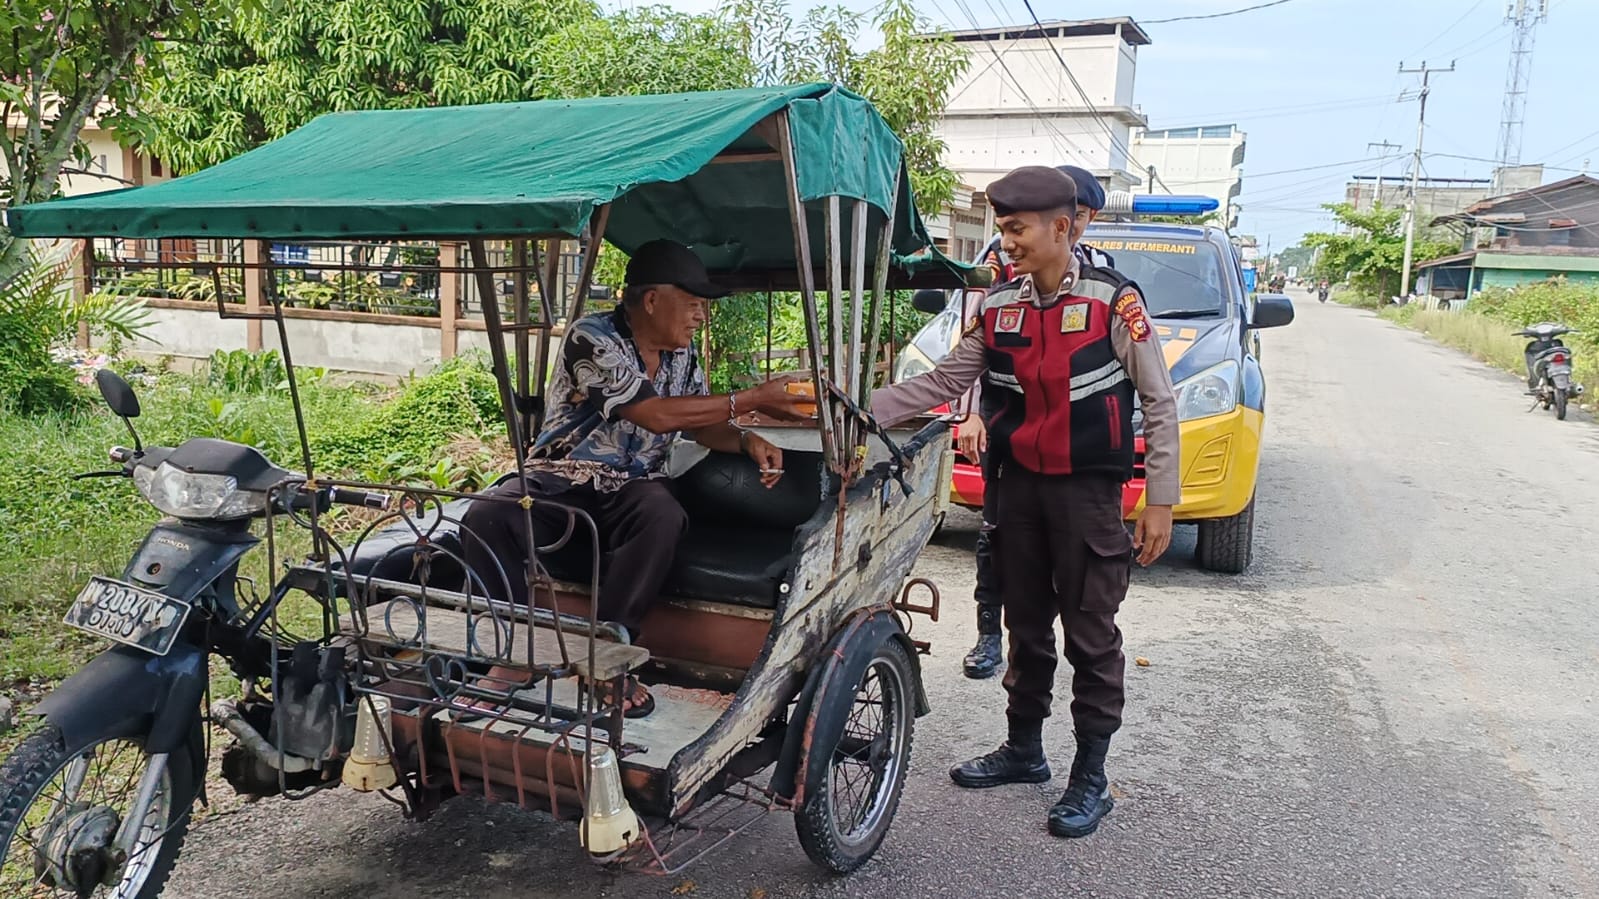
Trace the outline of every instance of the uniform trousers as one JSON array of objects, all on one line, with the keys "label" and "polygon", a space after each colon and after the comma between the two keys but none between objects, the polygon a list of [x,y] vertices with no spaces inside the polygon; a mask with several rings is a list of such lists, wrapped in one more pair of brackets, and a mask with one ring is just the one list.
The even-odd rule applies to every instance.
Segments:
[{"label": "uniform trousers", "polygon": [[1005,626],[1009,636],[1008,669],[1004,679],[1010,719],[1040,720],[1050,715],[1057,658],[1054,625],[1058,619],[1064,626],[1066,658],[1073,670],[1071,714],[1079,737],[1108,736],[1119,728],[1123,711],[1125,662],[1115,616],[1128,588],[1133,545],[1122,519],[1121,481],[1113,476],[1082,475],[1040,476],[1008,461],[999,467],[999,526],[992,536],[996,570],[1003,598]]}]

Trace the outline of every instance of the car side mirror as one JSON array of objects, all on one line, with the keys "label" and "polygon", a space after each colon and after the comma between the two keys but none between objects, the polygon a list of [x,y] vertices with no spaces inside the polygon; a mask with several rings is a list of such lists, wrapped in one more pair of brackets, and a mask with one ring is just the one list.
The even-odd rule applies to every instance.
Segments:
[{"label": "car side mirror", "polygon": [[119,375],[108,369],[101,369],[94,374],[97,385],[104,400],[114,413],[125,420],[140,416],[140,405],[131,385]]},{"label": "car side mirror", "polygon": [[917,311],[932,315],[937,315],[945,309],[948,301],[945,292],[941,290],[928,288],[916,291],[912,297],[912,305]]},{"label": "car side mirror", "polygon": [[1277,294],[1265,294],[1257,296],[1249,327],[1256,329],[1279,327],[1289,324],[1294,320],[1295,314],[1293,304],[1288,296]]}]

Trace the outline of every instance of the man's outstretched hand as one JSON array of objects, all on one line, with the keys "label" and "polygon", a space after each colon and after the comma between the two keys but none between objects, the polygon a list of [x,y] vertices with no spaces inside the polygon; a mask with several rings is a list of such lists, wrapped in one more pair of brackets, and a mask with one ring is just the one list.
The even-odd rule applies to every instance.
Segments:
[{"label": "man's outstretched hand", "polygon": [[[800,421],[812,419],[817,400],[813,397],[806,397],[789,393],[786,385],[800,380],[792,375],[780,375],[748,391],[755,411],[777,420],[790,421]],[[739,403],[741,410],[745,404]]]}]

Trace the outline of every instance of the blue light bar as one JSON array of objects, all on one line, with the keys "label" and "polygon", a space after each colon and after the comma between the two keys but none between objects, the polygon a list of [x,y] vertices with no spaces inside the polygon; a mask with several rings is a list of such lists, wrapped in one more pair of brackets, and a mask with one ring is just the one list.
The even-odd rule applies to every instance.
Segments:
[{"label": "blue light bar", "polygon": [[1195,195],[1139,195],[1132,198],[1132,212],[1136,214],[1167,215],[1199,215],[1218,209],[1220,202],[1213,198]]}]

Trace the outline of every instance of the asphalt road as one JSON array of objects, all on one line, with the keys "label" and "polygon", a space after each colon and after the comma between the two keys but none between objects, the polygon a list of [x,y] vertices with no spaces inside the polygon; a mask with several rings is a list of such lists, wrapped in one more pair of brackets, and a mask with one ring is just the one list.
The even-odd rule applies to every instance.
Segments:
[{"label": "asphalt road", "polygon": [[[1136,578],[1121,618],[1129,654],[1151,662],[1129,670],[1128,720],[1109,761],[1119,805],[1097,836],[1068,843],[1047,836],[1043,813],[1065,784],[961,792],[944,775],[949,764],[992,747],[1004,730],[999,683],[964,681],[957,666],[974,633],[970,604],[973,516],[962,514],[924,555],[918,571],[942,584],[947,609],[925,668],[935,712],[919,722],[911,779],[892,832],[875,860],[850,879],[824,877],[801,854],[789,818],[775,814],[714,857],[674,879],[596,871],[578,851],[575,829],[508,808],[458,800],[425,825],[406,824],[383,800],[338,792],[296,805],[269,800],[203,823],[191,837],[168,897],[276,897],[816,896],[1599,896],[1599,629],[1593,607],[1599,595],[1599,431],[1585,415],[1564,423],[1526,409],[1515,381],[1357,310],[1309,302],[1299,293],[1299,321],[1265,336],[1270,402],[1254,567],[1243,577],[1214,576],[1194,568],[1192,531],[1181,531],[1169,557]],[[1069,766],[1069,721],[1057,716],[1045,731],[1059,772]]]}]

